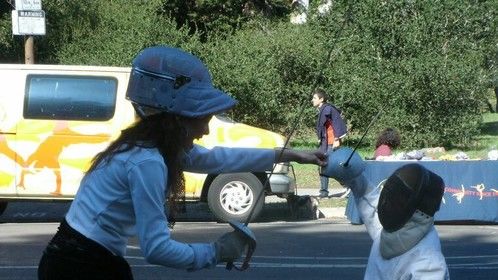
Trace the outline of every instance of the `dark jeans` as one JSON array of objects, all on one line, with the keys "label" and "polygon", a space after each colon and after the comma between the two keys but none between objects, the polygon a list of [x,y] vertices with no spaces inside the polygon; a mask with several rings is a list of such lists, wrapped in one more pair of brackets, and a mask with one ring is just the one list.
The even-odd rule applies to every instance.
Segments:
[{"label": "dark jeans", "polygon": [[[328,177],[320,175],[320,193],[328,193],[329,179]],[[325,149],[321,148],[319,149],[323,152],[331,151],[333,150],[333,146],[332,145],[328,145],[326,151],[322,151]],[[319,171],[320,173],[320,168]]]},{"label": "dark jeans", "polygon": [[325,176],[320,176],[320,183],[321,185],[320,189],[320,193],[328,193],[329,178]]},{"label": "dark jeans", "polygon": [[40,261],[38,269],[38,279],[128,279],[134,279],[130,267],[124,258],[114,255],[104,247],[92,240],[87,238],[80,233],[69,226],[65,220],[64,220],[59,227],[58,231],[46,248]]}]

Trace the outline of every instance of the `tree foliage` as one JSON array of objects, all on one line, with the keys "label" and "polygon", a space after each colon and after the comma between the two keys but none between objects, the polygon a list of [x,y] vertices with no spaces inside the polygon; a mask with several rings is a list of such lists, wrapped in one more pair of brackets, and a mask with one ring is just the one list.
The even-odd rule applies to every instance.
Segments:
[{"label": "tree foliage", "polygon": [[305,116],[300,119],[300,127],[313,127],[315,116],[309,102],[311,90],[315,82],[332,96],[331,101],[343,109],[353,134],[362,134],[374,116],[381,110],[380,118],[369,133],[371,139],[384,127],[394,127],[402,131],[404,147],[419,147],[439,145],[468,145],[478,132],[488,81],[497,71],[485,66],[486,57],[496,51],[496,9],[492,8],[493,1],[415,1],[378,2],[373,1],[335,1],[331,14],[326,17],[316,17],[304,27],[285,24],[254,25],[225,40],[213,42],[205,56],[215,73],[216,81],[229,90],[244,104],[239,107],[238,117],[249,123],[258,123],[276,129],[288,128],[304,103]]},{"label": "tree foliage", "polygon": [[234,114],[235,118],[251,124],[258,124],[270,129],[281,132],[291,124],[298,116],[299,107],[307,106],[310,99],[308,96],[314,77],[313,73],[318,72],[320,63],[323,57],[313,52],[302,52],[300,48],[312,49],[313,43],[318,41],[307,26],[292,26],[292,28],[285,24],[274,26],[270,31],[268,25],[264,24],[257,28],[250,28],[239,32],[234,36],[220,42],[216,42],[206,45],[201,55],[211,68],[216,83],[236,97],[240,101]]},{"label": "tree foliage", "polygon": [[211,37],[219,36],[224,37],[234,33],[242,27],[246,23],[252,19],[260,17],[269,18],[276,20],[281,20],[289,14],[290,10],[289,0],[275,0],[271,1],[263,0],[227,0],[223,1],[217,0],[174,0],[164,2],[164,9],[169,16],[176,22],[178,27],[187,27],[191,34],[198,33],[204,42]]},{"label": "tree foliage", "polygon": [[[228,91],[240,101],[232,114],[238,120],[286,134],[293,125],[312,135],[316,111],[310,106],[311,92],[316,87],[324,88],[331,97],[331,101],[343,110],[352,135],[362,135],[371,120],[381,110],[380,116],[368,135],[370,141],[384,127],[396,127],[402,134],[402,144],[405,148],[441,145],[469,145],[478,132],[487,89],[497,77],[498,40],[496,27],[497,15],[496,0],[427,0],[415,1],[335,0],[329,13],[320,15],[314,11],[320,1],[312,1],[307,24],[299,25],[290,24],[288,18],[292,11],[291,0],[211,0],[163,1],[117,0],[109,1],[43,0],[47,21],[47,36],[36,36],[36,63],[85,64],[127,66],[138,51],[146,46],[164,44],[183,48],[200,56],[211,69],[216,85]],[[23,37],[11,36],[10,2],[0,0],[0,62],[23,62]]]},{"label": "tree foliage", "polygon": [[[348,92],[345,109],[351,117],[352,124],[363,130],[378,110],[383,110],[380,121],[376,123],[376,131],[388,126],[395,127],[402,131],[404,145],[415,147],[457,144],[468,144],[473,135],[477,134],[481,117],[481,109],[485,100],[486,82],[492,73],[483,67],[484,57],[497,47],[496,26],[497,12],[492,7],[494,1],[460,1],[395,1],[380,4],[376,1],[360,1],[353,6],[350,21],[343,33],[345,44],[334,65],[330,67],[330,76],[335,78],[334,83],[340,92]],[[354,112],[348,111],[352,107]]]},{"label": "tree foliage", "polygon": [[[164,14],[163,1],[157,0],[146,1],[134,0],[108,1],[90,0],[86,1],[68,0],[48,0],[43,2],[43,8],[46,14],[46,36],[36,36],[36,43],[37,63],[83,64],[98,65],[129,66],[132,58],[139,51],[145,47],[157,44],[167,44],[173,46],[182,46],[187,49],[190,44],[195,44],[197,36],[188,34],[188,30],[183,28],[177,28],[175,23]],[[23,49],[19,47],[23,38],[16,35],[11,41],[16,41],[16,44],[1,44],[4,40],[0,39],[1,60],[7,62],[21,62]],[[10,21],[10,11],[3,13],[0,26],[6,23],[6,17]],[[2,32],[0,38],[8,37]]]}]

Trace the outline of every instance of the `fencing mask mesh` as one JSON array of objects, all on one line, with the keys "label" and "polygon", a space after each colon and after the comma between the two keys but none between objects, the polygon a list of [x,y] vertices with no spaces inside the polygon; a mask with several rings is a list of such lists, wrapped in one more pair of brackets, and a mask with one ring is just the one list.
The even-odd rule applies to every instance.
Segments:
[{"label": "fencing mask mesh", "polygon": [[379,219],[384,229],[389,232],[393,232],[403,227],[417,209],[432,217],[439,208],[442,196],[444,192],[444,182],[439,176],[418,164],[407,164],[396,170],[386,181],[379,197],[378,210]]}]

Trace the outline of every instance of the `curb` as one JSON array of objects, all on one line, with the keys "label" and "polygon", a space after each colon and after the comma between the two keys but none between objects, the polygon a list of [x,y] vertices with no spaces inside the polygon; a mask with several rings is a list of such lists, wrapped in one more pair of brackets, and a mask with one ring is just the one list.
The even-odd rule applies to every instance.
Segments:
[{"label": "curb", "polygon": [[345,212],[345,207],[318,207],[319,215],[320,218],[341,218],[346,219]]},{"label": "curb", "polygon": [[[265,207],[260,218],[261,221],[270,220],[274,220],[289,219],[291,213],[288,207],[287,199],[278,197],[274,195],[265,197]],[[177,221],[216,221],[216,219],[205,202],[196,202],[192,203],[187,203],[185,213],[177,213]],[[345,207],[321,207],[318,205],[316,210],[317,210],[316,216],[320,219],[324,219],[331,218],[341,220],[346,220],[345,211]],[[309,188],[311,189],[300,189],[297,191],[297,195],[302,196],[309,195],[313,197],[317,194],[318,190]],[[334,199],[341,196],[344,191],[343,189],[330,189],[330,199]]]},{"label": "curb", "polygon": [[[347,219],[345,215],[345,207],[322,207],[318,206],[319,218],[334,218]],[[329,195],[330,195],[328,199],[332,199],[341,197],[345,197],[349,192],[349,189],[337,188],[329,189]],[[296,195],[302,196],[307,195],[312,196],[316,196],[319,191],[317,188],[298,188]],[[285,199],[274,196],[267,196],[265,204],[272,203],[285,203],[286,201]]]}]

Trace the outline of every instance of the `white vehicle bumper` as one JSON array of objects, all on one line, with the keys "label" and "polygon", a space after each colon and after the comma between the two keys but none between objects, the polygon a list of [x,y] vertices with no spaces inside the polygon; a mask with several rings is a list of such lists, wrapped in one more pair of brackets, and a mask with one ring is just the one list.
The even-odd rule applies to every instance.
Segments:
[{"label": "white vehicle bumper", "polygon": [[269,178],[271,191],[274,194],[283,194],[294,193],[295,191],[296,184],[294,179],[290,177],[286,174],[274,174]]}]

